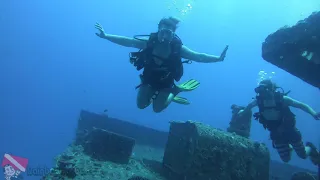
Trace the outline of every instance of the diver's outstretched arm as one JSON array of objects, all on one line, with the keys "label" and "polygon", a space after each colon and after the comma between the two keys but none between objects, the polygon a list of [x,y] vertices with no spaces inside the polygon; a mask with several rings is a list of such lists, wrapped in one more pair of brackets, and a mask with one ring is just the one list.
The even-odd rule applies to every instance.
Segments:
[{"label": "diver's outstretched arm", "polygon": [[182,46],[181,54],[182,58],[188,59],[194,61],[204,63],[210,63],[223,61],[226,55],[228,48],[228,46],[227,45],[223,51],[220,56],[216,56],[204,53],[200,53],[192,50],[185,46]]},{"label": "diver's outstretched arm", "polygon": [[239,111],[238,114],[241,115],[243,113],[245,113],[249,111],[253,108],[257,106],[257,100],[254,99],[253,101],[248,104],[245,108],[245,109]]},{"label": "diver's outstretched arm", "polygon": [[94,27],[100,31],[100,33],[96,33],[97,36],[101,38],[106,39],[114,43],[122,46],[135,48],[142,49],[146,48],[147,44],[147,38],[146,41],[140,40],[135,39],[133,38],[122,36],[107,34],[104,31],[103,27],[98,23],[96,23]]},{"label": "diver's outstretched arm", "polygon": [[292,107],[298,108],[304,111],[312,116],[316,119],[319,120],[320,116],[319,117],[319,113],[318,113],[311,108],[310,106],[306,104],[296,100],[287,96],[284,96],[284,100],[286,104]]}]

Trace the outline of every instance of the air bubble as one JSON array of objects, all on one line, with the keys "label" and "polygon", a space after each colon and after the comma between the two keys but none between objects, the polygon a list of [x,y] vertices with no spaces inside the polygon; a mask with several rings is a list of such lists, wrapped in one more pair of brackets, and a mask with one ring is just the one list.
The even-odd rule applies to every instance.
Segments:
[{"label": "air bubble", "polygon": [[257,85],[262,81],[264,80],[268,80],[268,79],[270,80],[275,78],[276,73],[273,71],[269,73],[268,73],[265,71],[262,70],[258,72]]},{"label": "air bubble", "polygon": [[194,0],[179,0],[181,1],[174,0],[170,0],[172,1],[167,1],[167,9],[170,11],[175,11],[181,15],[183,16],[189,14],[190,12],[193,8],[194,2],[195,4]]}]

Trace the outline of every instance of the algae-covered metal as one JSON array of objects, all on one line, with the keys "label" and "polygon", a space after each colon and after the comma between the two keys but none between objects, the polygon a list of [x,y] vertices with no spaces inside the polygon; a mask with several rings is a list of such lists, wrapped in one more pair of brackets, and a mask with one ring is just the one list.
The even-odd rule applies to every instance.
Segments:
[{"label": "algae-covered metal", "polygon": [[266,146],[257,142],[254,142],[246,138],[220,130],[216,129],[205,124],[187,121],[188,122],[171,122],[169,134],[163,160],[163,165],[168,169],[172,176],[176,176],[176,179],[197,179],[226,180],[269,180],[269,171],[270,155]]}]

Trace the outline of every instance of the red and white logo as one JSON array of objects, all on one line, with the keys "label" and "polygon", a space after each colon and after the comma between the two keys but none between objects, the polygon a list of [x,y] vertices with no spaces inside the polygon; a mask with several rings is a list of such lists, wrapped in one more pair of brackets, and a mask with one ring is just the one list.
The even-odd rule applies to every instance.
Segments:
[{"label": "red and white logo", "polygon": [[16,156],[11,155],[9,154],[5,154],[2,162],[2,166],[4,170],[5,179],[7,180],[11,180],[13,178],[18,178],[21,172],[25,172],[28,164],[28,159]]}]

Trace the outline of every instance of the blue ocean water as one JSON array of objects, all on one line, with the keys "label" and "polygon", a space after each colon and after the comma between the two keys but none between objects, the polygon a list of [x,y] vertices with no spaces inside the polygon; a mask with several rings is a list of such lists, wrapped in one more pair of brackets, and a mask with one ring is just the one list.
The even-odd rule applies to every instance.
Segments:
[{"label": "blue ocean water", "polygon": [[[316,0],[299,1],[295,0],[285,0],[281,1],[269,0],[256,1],[252,0],[239,1],[235,0],[214,1],[204,0],[170,0],[100,1],[69,0],[44,1],[36,0],[29,1],[4,0],[0,2],[0,149],[0,155],[7,153],[28,158],[30,167],[52,167],[54,162],[52,158],[62,152],[68,144],[72,142],[80,109],[101,112],[107,108],[110,116],[126,120],[161,130],[168,130],[169,120],[191,120],[203,122],[222,129],[227,127],[231,116],[230,105],[235,103],[245,105],[254,97],[254,88],[257,84],[259,72],[264,71],[286,90],[291,90],[291,96],[312,106],[320,112],[319,90],[284,71],[264,61],[261,57],[261,44],[268,35],[284,25],[292,25],[320,8],[320,3]],[[157,24],[163,16],[178,16],[182,21],[177,32],[186,46],[196,51],[219,55],[225,46],[230,45],[225,62],[209,64],[194,63],[185,67],[185,73],[182,80],[193,78],[201,81],[201,86],[195,91],[183,94],[193,103],[188,106],[173,104],[162,113],[156,114],[149,108],[141,110],[136,107],[136,93],[135,86],[139,84],[139,74],[129,62],[128,55],[134,49],[121,47],[99,38],[94,34],[98,31],[93,27],[96,22],[101,23],[107,33],[133,37],[137,34],[148,34],[157,30]],[[317,143],[319,136],[318,130],[320,125],[309,115],[299,110],[292,110],[297,116],[297,126],[301,131],[305,140]],[[280,160],[269,139],[268,133],[255,121],[252,128],[252,139],[267,143],[271,149],[272,159]],[[301,160],[295,154],[291,164],[311,169],[317,169],[309,161]],[[34,176],[26,176],[25,179],[40,179]]]}]

